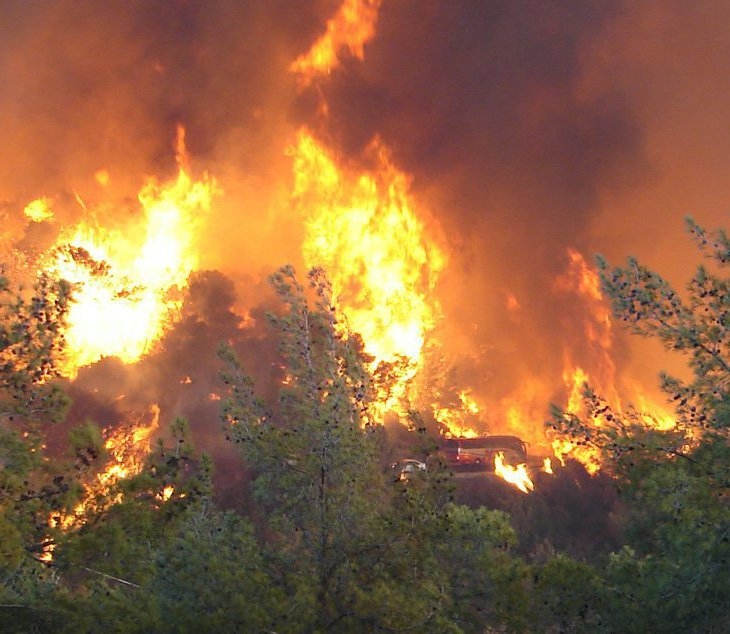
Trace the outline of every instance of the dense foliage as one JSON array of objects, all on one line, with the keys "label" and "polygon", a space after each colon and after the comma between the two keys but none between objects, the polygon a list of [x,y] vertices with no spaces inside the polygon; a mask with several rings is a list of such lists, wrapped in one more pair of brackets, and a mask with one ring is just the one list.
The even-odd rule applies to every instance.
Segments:
[{"label": "dense foliage", "polygon": [[53,572],[41,569],[37,561],[52,539],[45,521],[54,508],[69,502],[74,496],[73,487],[61,473],[45,463],[41,458],[42,425],[59,419],[63,414],[65,400],[52,381],[61,347],[60,336],[68,300],[68,287],[63,284],[56,284],[46,277],[42,277],[30,288],[15,289],[7,277],[0,275],[0,533],[2,537],[0,549],[0,602],[17,613],[14,618],[18,623],[24,623],[27,598],[43,597],[54,590],[56,579]]},{"label": "dense foliage", "polygon": [[[185,421],[176,419],[139,474],[119,481],[100,499],[87,499],[83,517],[74,514],[89,479],[106,458],[99,428],[89,420],[71,429],[66,460],[44,460],[43,431],[63,415],[65,402],[54,380],[69,289],[42,278],[34,288],[22,290],[1,279],[0,375],[0,630],[24,632],[409,632],[722,632],[730,627],[729,573],[730,513],[727,501],[730,467],[727,437],[730,407],[730,280],[721,277],[730,258],[730,244],[722,231],[710,235],[691,221],[688,228],[709,259],[682,293],[633,259],[616,269],[599,260],[603,287],[617,317],[639,335],[659,338],[667,347],[687,354],[693,374],[688,382],[663,374],[660,383],[677,410],[676,426],[661,429],[638,410],[613,411],[599,395],[587,390],[585,416],[554,411],[553,431],[602,451],[604,474],[593,477],[571,464],[529,497],[509,490],[470,497],[433,455],[428,470],[402,478],[388,466],[389,438],[371,411],[372,386],[360,338],[342,326],[323,271],[311,271],[306,289],[287,266],[270,278],[282,309],[269,317],[281,344],[279,394],[262,400],[231,344],[219,349],[226,391],[220,404],[225,436],[236,446],[251,477],[245,507],[225,511],[216,504],[211,458],[194,453]],[[411,434],[421,456],[433,449],[422,424]],[[591,537],[604,539],[604,548],[586,544]],[[594,517],[597,496],[606,503]]]},{"label": "dense foliage", "polygon": [[289,266],[272,275],[272,284],[287,308],[284,314],[271,319],[282,335],[282,356],[286,370],[278,402],[267,406],[256,399],[251,381],[244,376],[230,348],[222,352],[229,368],[225,376],[232,389],[222,408],[229,433],[255,471],[254,486],[262,516],[259,532],[274,586],[287,589],[287,611],[277,616],[275,631],[399,631],[416,628],[422,631],[471,631],[493,613],[495,621],[510,622],[507,597],[517,592],[509,549],[516,540],[505,515],[497,511],[473,510],[451,504],[443,476],[436,470],[407,481],[394,481],[392,473],[381,467],[382,428],[372,423],[369,411],[370,387],[359,337],[339,328],[327,281],[320,269],[310,272],[309,279],[314,301],[310,302]]},{"label": "dense foliage", "polygon": [[553,425],[575,441],[599,447],[624,496],[623,524],[626,545],[612,556],[604,572],[608,604],[604,618],[610,631],[634,632],[663,631],[720,632],[730,628],[730,600],[725,590],[730,582],[730,508],[727,495],[730,482],[730,448],[728,444],[730,393],[730,279],[722,276],[730,261],[730,242],[723,230],[710,234],[688,218],[688,229],[708,259],[708,266],[700,265],[683,293],[674,289],[667,281],[632,258],[625,267],[612,268],[599,259],[603,288],[617,317],[639,335],[659,338],[667,349],[687,354],[692,376],[688,382],[662,373],[660,385],[676,408],[676,425],[664,431],[642,413],[631,409],[624,413],[614,412],[598,394],[586,393],[587,415],[583,419],[556,411]]}]

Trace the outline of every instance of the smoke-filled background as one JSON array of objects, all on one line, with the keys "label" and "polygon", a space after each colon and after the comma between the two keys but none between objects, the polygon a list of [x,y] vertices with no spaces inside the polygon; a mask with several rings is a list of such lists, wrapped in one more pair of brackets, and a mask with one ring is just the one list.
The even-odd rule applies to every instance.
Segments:
[{"label": "smoke-filled background", "polygon": [[[449,257],[434,292],[442,314],[434,334],[442,341],[447,388],[469,388],[480,403],[483,429],[503,431],[506,403],[521,400],[531,442],[538,442],[549,403],[566,401],[565,366],[584,368],[591,377],[612,374],[620,394],[623,383],[654,391],[656,372],[673,361],[610,326],[580,284],[581,256],[590,269],[598,251],[617,264],[634,254],[681,286],[697,256],[683,228],[686,213],[710,227],[728,225],[730,159],[730,42],[726,35],[730,4],[720,1],[646,1],[382,0],[374,37],[365,44],[364,60],[345,53],[330,74],[303,86],[289,66],[311,47],[341,3],[337,1],[241,0],[1,0],[0,9],[0,205],[5,245],[32,255],[50,246],[59,228],[93,205],[103,220],[123,226],[145,177],[173,175],[175,126],[184,125],[192,169],[213,174],[221,190],[200,230],[200,272],[193,275],[179,320],[152,355],[131,367],[110,358],[82,371],[70,388],[76,400],[70,416],[111,424],[157,401],[164,419],[184,414],[205,446],[222,442],[216,411],[216,345],[223,339],[235,341],[247,368],[264,388],[275,374],[275,344],[262,316],[273,300],[265,277],[287,261],[303,272],[302,221],[290,201],[292,182],[291,148],[297,129],[306,124],[347,166],[370,168],[369,144],[377,136],[390,151],[393,164],[411,177],[410,191],[426,229]],[[28,202],[43,195],[54,198],[57,219],[52,225],[28,223],[21,212]]]}]

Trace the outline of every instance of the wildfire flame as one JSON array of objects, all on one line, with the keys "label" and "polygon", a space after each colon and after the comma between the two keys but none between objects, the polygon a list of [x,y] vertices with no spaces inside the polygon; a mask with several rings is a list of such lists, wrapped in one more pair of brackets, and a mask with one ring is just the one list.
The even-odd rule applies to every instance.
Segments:
[{"label": "wildfire flame", "polygon": [[54,216],[52,209],[51,201],[46,196],[32,201],[24,208],[23,213],[30,221],[39,223],[53,220]]},{"label": "wildfire flame", "polygon": [[544,419],[544,413],[545,403],[549,402],[550,395],[543,380],[536,376],[526,376],[520,383],[509,395],[501,399],[497,411],[500,419],[506,431],[529,441],[532,447],[547,446],[547,442],[540,432],[536,434],[536,430],[541,430]]},{"label": "wildfire flame", "polygon": [[110,456],[110,461],[105,471],[98,476],[98,481],[103,487],[108,488],[120,480],[135,475],[141,471],[145,458],[149,452],[151,436],[159,429],[159,406],[152,404],[149,412],[151,416],[149,423],[144,424],[140,421],[130,426],[122,426],[110,433],[104,445]]},{"label": "wildfire flame", "polygon": [[174,493],[174,488],[172,485],[168,485],[163,488],[163,490],[158,494],[157,499],[164,502],[170,499]]},{"label": "wildfire flame", "polygon": [[47,564],[51,564],[53,561],[53,553],[56,547],[55,541],[48,539],[41,544],[41,550],[36,557],[37,560],[43,563]]},{"label": "wildfire flame", "polygon": [[[391,411],[404,415],[412,380],[424,365],[424,349],[442,312],[434,291],[448,260],[437,226],[414,204],[409,177],[395,166],[382,140],[375,138],[365,152],[369,168],[363,169],[348,163],[302,127],[289,149],[294,178],[291,202],[305,224],[302,254],[307,267],[323,266],[332,282],[334,298],[349,328],[362,336],[374,376],[387,375],[389,384],[379,394],[376,414]],[[62,368],[68,376],[108,355],[129,363],[140,360],[174,323],[189,274],[198,267],[197,236],[219,187],[208,174],[193,180],[186,155],[183,128],[178,129],[177,145],[178,178],[162,183],[151,177],[138,194],[140,214],[121,229],[105,226],[77,194],[76,200],[85,213],[84,221],[62,232],[42,268],[72,283],[74,292],[65,335],[69,352]],[[586,372],[570,349],[565,351],[563,379],[568,413],[582,414],[582,386],[591,382],[620,411],[615,367],[611,351],[613,340],[610,312],[602,297],[599,278],[580,253],[569,248],[565,273],[555,280],[554,291],[570,294],[586,310],[582,333],[593,359]],[[344,0],[318,40],[288,67],[303,89],[335,70],[345,56],[363,60],[366,44],[373,39],[382,0]],[[554,386],[538,377],[527,377],[489,412],[495,424],[533,442]],[[87,500],[69,520],[72,524],[85,514],[85,504],[109,491],[117,481],[140,470],[153,428],[142,423],[138,428],[115,432],[107,440],[110,464],[87,489]],[[455,436],[470,437],[479,435],[468,421],[483,411],[470,389],[462,389],[451,406],[426,400],[436,418]],[[562,462],[567,456],[580,460],[592,474],[601,467],[597,451],[556,438],[551,442],[556,457]],[[495,458],[495,473],[526,493],[534,489],[526,464],[508,465],[500,453]],[[24,216],[31,222],[53,221],[52,199],[40,198],[26,205]],[[673,420],[659,411],[644,394],[631,394],[648,414],[646,423],[672,427]],[[518,320],[522,307],[518,296],[507,292],[504,307]],[[110,173],[100,169],[93,176],[102,188],[110,182]],[[553,467],[548,457],[542,467],[549,473]],[[321,93],[321,113],[329,110]],[[158,494],[162,500],[173,493],[167,489]],[[209,393],[208,400],[220,400],[218,393]],[[158,411],[152,416],[156,428]]]},{"label": "wildfire flame", "polygon": [[[597,374],[589,373],[582,367],[571,362],[570,354],[566,353],[563,379],[567,392],[566,413],[585,417],[584,396],[585,388],[589,385],[602,395],[613,411],[619,415],[624,411],[621,394],[617,386],[616,369],[611,353],[613,337],[611,316],[608,305],[601,293],[600,280],[597,272],[586,263],[582,255],[570,248],[567,253],[568,265],[565,274],[556,280],[556,288],[561,291],[573,293],[579,297],[585,309],[584,331],[587,341],[591,344],[592,362],[596,367]],[[601,457],[598,448],[589,445],[574,443],[565,438],[554,438],[552,442],[553,452],[562,465],[568,456],[581,462],[589,473],[594,474],[601,469]],[[635,386],[623,386],[622,393],[644,412],[642,420],[648,426],[660,429],[671,429],[675,423],[673,417]],[[600,415],[588,421],[595,427],[600,427],[606,423]]]},{"label": "wildfire flame", "polygon": [[302,250],[307,266],[323,266],[331,278],[334,299],[341,308],[349,327],[363,337],[366,353],[373,357],[372,370],[382,363],[392,364],[391,376],[398,378],[381,404],[386,408],[395,407],[404,394],[408,380],[415,374],[428,332],[435,326],[440,307],[433,295],[435,284],[446,263],[446,256],[433,239],[429,238],[423,220],[416,214],[409,193],[409,179],[391,163],[388,152],[377,139],[371,144],[370,152],[376,163],[376,170],[358,172],[342,169],[333,153],[327,150],[306,130],[300,130],[296,145],[291,151],[294,173],[293,202],[305,220],[305,236]]},{"label": "wildfire flame", "polygon": [[[105,468],[86,484],[82,499],[71,514],[63,516],[54,515],[49,522],[53,525],[67,529],[84,523],[91,509],[107,508],[120,500],[120,495],[112,495],[111,490],[119,481],[140,473],[150,449],[151,437],[158,431],[160,410],[158,405],[152,404],[149,410],[149,421],[144,423],[143,416],[108,432],[105,445],[109,458]],[[166,500],[173,494],[172,487],[167,486],[158,495],[159,499]]]},{"label": "wildfire flame", "polygon": [[[381,420],[385,413],[395,413],[404,418],[408,410],[412,381],[422,367],[425,341],[440,315],[440,305],[433,295],[434,286],[446,264],[446,255],[437,244],[435,228],[426,229],[422,214],[417,214],[409,192],[410,179],[393,165],[388,150],[377,137],[365,151],[372,168],[368,171],[347,168],[306,129],[301,129],[290,153],[293,159],[294,179],[293,202],[305,221],[305,237],[302,250],[307,266],[322,266],[331,278],[335,299],[344,314],[348,327],[362,336],[366,353],[373,358],[371,367],[378,393],[372,414]],[[307,88],[317,76],[327,75],[339,64],[341,53],[347,52],[356,59],[363,59],[365,45],[374,35],[381,0],[344,0],[337,12],[327,23],[325,32],[306,53],[295,60],[288,69],[297,75],[300,87]],[[462,398],[462,407],[452,411],[437,404],[431,406],[454,435],[477,435],[462,422],[467,411]],[[323,94],[319,93],[319,113],[326,119],[330,109]]]},{"label": "wildfire flame", "polygon": [[495,456],[494,460],[495,474],[514,486],[524,493],[531,493],[534,489],[534,484],[529,475],[526,463],[522,463],[518,465],[513,466],[505,462],[503,452],[498,452]]},{"label": "wildfire flame", "polygon": [[307,86],[317,75],[330,73],[337,65],[340,51],[346,50],[357,59],[364,59],[364,46],[374,35],[381,0],[344,0],[338,11],[327,23],[325,32],[306,53],[297,58],[290,66],[290,70],[298,75],[302,84]]},{"label": "wildfire flame", "polygon": [[472,397],[468,389],[464,389],[458,392],[459,406],[442,407],[435,403],[433,407],[434,418],[448,429],[449,436],[458,437],[473,438],[478,436],[480,433],[467,423],[465,419],[469,416],[476,417],[480,412],[480,407]]},{"label": "wildfire flame", "polygon": [[45,268],[49,272],[72,283],[74,292],[68,318],[66,337],[68,352],[62,368],[72,378],[80,367],[93,363],[106,356],[115,356],[127,363],[138,360],[168,329],[181,305],[179,290],[185,286],[188,276],[197,266],[196,234],[210,208],[211,200],[218,190],[215,181],[206,175],[199,181],[192,180],[187,167],[183,128],[178,128],[178,175],[174,181],[162,184],[152,177],[137,195],[143,211],[138,226],[124,232],[110,230],[96,225],[91,218],[62,233]]}]

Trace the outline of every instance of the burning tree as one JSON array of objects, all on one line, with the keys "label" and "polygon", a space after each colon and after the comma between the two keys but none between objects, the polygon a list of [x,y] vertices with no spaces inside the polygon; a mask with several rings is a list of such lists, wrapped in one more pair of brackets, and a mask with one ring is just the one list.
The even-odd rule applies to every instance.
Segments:
[{"label": "burning tree", "polygon": [[[72,618],[74,610],[62,596],[66,591],[82,586],[94,602],[108,591],[108,582],[130,589],[139,586],[135,581],[149,576],[149,561],[153,543],[162,539],[167,526],[199,497],[201,479],[186,473],[178,492],[185,450],[182,423],[173,424],[173,432],[180,440],[174,453],[164,448],[149,457],[147,447],[132,472],[118,472],[110,483],[97,473],[108,454],[117,459],[120,450],[103,441],[100,429],[90,421],[70,429],[65,448],[46,449],[51,424],[60,422],[66,414],[68,400],[55,379],[60,376],[59,363],[63,358],[66,315],[73,296],[68,284],[41,273],[28,287],[18,286],[7,277],[0,276],[0,536],[0,628],[4,631],[61,631],[65,628],[88,629]],[[167,484],[176,486],[174,501],[158,496]],[[90,575],[105,586],[97,596],[87,582]],[[112,461],[109,465],[119,470],[125,465]],[[165,513],[158,512],[165,503]]]}]

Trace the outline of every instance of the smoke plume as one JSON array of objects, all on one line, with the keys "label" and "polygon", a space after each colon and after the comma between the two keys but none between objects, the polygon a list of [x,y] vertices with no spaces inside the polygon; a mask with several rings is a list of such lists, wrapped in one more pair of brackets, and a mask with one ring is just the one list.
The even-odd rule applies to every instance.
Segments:
[{"label": "smoke plume", "polygon": [[[730,43],[724,31],[730,17],[728,3],[588,1],[382,0],[374,38],[365,44],[363,60],[344,54],[331,73],[302,88],[289,67],[322,33],[340,2],[148,0],[8,0],[0,6],[0,123],[0,216],[4,221],[3,246],[38,254],[53,242],[56,232],[94,206],[101,221],[121,226],[137,213],[135,197],[145,177],[173,175],[175,127],[184,125],[193,169],[213,174],[222,190],[200,236],[201,271],[192,278],[180,319],[152,355],[130,368],[110,358],[82,371],[72,386],[75,419],[89,414],[104,425],[122,419],[125,411],[159,402],[165,417],[186,416],[205,445],[217,445],[220,439],[215,402],[216,348],[221,340],[233,341],[264,391],[276,378],[275,349],[263,315],[274,304],[265,276],[287,261],[302,269],[302,219],[292,212],[290,147],[299,126],[308,126],[348,164],[368,167],[368,147],[375,137],[391,150],[394,165],[411,176],[411,189],[428,230],[442,237],[450,260],[434,291],[443,312],[435,333],[443,343],[445,383],[449,389],[469,388],[484,405],[484,428],[504,430],[507,405],[521,393],[532,441],[539,438],[549,402],[566,400],[565,365],[580,366],[590,374],[654,389],[656,371],[674,363],[650,347],[651,355],[616,328],[607,334],[597,303],[571,274],[571,253],[578,253],[591,268],[596,251],[616,262],[635,254],[681,285],[695,254],[681,227],[685,213],[712,227],[727,224],[730,129],[727,125]],[[32,224],[21,214],[26,203],[43,196],[51,198],[56,215],[53,224]]]}]

